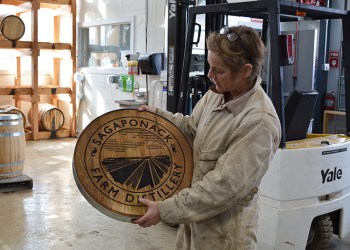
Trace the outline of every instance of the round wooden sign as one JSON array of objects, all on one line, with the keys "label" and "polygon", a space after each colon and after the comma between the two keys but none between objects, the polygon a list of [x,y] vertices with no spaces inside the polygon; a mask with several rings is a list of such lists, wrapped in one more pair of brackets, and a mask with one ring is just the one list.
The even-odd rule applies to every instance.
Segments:
[{"label": "round wooden sign", "polygon": [[180,129],[168,120],[159,115],[146,111],[139,111],[135,109],[120,109],[100,116],[91,122],[83,131],[79,137],[75,149],[73,163],[73,171],[76,183],[84,197],[99,211],[115,219],[129,222],[134,218],[142,216],[147,211],[147,207],[137,201],[139,197],[157,201],[161,201],[178,193],[182,189],[190,186],[193,170],[193,158],[191,145]]}]

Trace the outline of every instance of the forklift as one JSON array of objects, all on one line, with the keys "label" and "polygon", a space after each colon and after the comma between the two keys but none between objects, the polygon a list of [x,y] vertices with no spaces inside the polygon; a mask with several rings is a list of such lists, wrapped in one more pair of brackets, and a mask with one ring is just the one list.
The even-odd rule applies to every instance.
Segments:
[{"label": "forklift", "polygon": [[[334,234],[341,239],[349,235],[350,231],[350,78],[350,11],[306,4],[302,1],[270,0],[257,0],[255,1],[207,1],[207,5],[195,6],[188,8],[188,22],[186,28],[186,37],[183,55],[180,62],[181,76],[175,97],[177,106],[172,103],[173,112],[189,114],[189,100],[193,89],[200,89],[203,95],[210,84],[206,76],[210,66],[205,64],[204,73],[201,77],[201,88],[193,88],[193,78],[190,74],[193,46],[196,42],[193,37],[197,29],[196,16],[204,14],[206,18],[206,32],[220,29],[225,23],[227,16],[240,16],[263,19],[261,36],[264,42],[269,41],[269,56],[269,77],[266,83],[266,91],[273,103],[281,121],[282,137],[279,148],[259,188],[260,200],[258,239],[258,250],[281,249],[327,249]],[[305,18],[312,20],[320,20],[341,19],[343,28],[343,62],[345,81],[346,134],[335,134],[309,133],[310,121],[316,109],[320,108],[320,100],[319,95],[325,92],[325,86],[318,86],[315,92],[293,92],[287,100],[283,95],[283,83],[281,48],[281,36],[280,23],[286,21],[297,21],[301,12]],[[173,72],[172,76],[178,74]]]}]

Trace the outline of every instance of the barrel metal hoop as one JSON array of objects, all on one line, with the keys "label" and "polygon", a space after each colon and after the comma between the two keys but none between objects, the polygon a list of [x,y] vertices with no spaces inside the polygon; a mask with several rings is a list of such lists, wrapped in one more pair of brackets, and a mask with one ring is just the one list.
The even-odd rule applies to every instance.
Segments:
[{"label": "barrel metal hoop", "polygon": [[25,134],[22,132],[15,132],[13,133],[0,133],[0,137],[13,137],[22,136]]},{"label": "barrel metal hoop", "polygon": [[19,165],[23,165],[24,163],[24,159],[23,161],[13,162],[4,164],[0,164],[0,168],[11,167],[15,167]]},{"label": "barrel metal hoop", "polygon": [[18,120],[16,121],[9,121],[1,122],[0,120],[0,126],[12,126],[24,124],[22,122],[22,120]]},{"label": "barrel metal hoop", "polygon": [[14,172],[7,173],[1,174],[0,173],[0,177],[4,177],[11,176],[15,175],[18,176],[22,175],[23,171],[16,171]]},{"label": "barrel metal hoop", "polygon": [[22,115],[18,113],[18,114],[2,113],[0,116],[0,121],[16,120],[20,120],[22,119]]}]

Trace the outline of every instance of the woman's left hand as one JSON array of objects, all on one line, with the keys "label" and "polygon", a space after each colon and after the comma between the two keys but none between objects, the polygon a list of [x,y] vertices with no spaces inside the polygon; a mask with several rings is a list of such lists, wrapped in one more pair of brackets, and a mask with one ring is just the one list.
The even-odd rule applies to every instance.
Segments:
[{"label": "woman's left hand", "polygon": [[152,226],[158,224],[161,220],[158,205],[158,203],[154,201],[148,200],[143,198],[139,198],[139,202],[140,202],[143,204],[148,206],[148,209],[145,215],[137,219],[132,221],[133,224],[137,224],[144,228]]}]

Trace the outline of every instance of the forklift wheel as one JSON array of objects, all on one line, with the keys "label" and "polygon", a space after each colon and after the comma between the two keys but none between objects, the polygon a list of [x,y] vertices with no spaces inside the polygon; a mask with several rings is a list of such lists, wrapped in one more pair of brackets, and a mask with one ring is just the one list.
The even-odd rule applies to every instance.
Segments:
[{"label": "forklift wheel", "polygon": [[306,250],[328,249],[329,249],[330,243],[333,235],[333,231],[332,222],[329,215],[323,215],[315,218],[314,219],[311,225],[311,226],[307,242]]}]

